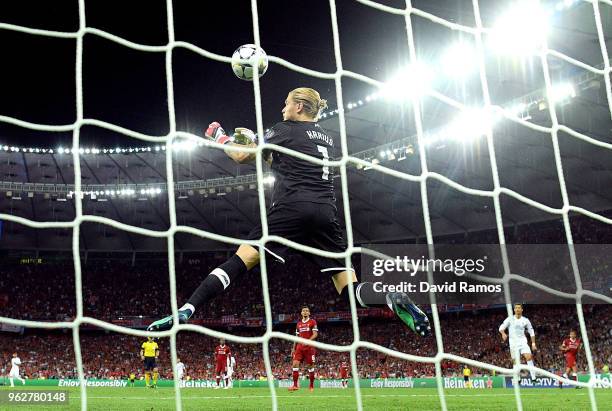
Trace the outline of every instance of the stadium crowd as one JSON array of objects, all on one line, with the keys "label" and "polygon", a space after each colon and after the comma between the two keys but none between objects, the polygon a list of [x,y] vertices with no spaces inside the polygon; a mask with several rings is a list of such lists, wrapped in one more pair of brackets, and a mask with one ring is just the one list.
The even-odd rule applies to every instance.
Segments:
[{"label": "stadium crowd", "polygon": [[[170,311],[170,302],[167,263],[163,256],[146,260],[88,259],[82,265],[84,315],[108,321],[131,316],[158,317]],[[75,316],[74,268],[71,260],[59,260],[33,264],[0,264],[0,315],[20,319],[50,321],[71,319]],[[330,280],[320,274],[313,264],[300,257],[293,257],[284,264],[270,263],[268,273],[270,298],[274,315],[283,314],[295,315],[303,304],[309,305],[314,312],[347,311],[349,305],[338,297]],[[503,308],[440,314],[444,347],[447,352],[501,366],[510,366],[508,351],[500,342],[496,331],[506,314]],[[23,335],[0,332],[1,369],[7,364],[13,351],[19,351],[27,376],[51,378],[74,377],[74,353],[71,333],[26,330]],[[138,354],[141,340],[130,336],[94,331],[82,331],[81,343],[86,374],[91,377],[117,378],[142,368]],[[558,345],[570,328],[578,328],[575,305],[547,305],[533,309],[527,305],[525,314],[536,327],[538,350],[535,355],[536,365],[555,371],[563,367]],[[264,313],[259,271],[254,270],[206,308],[196,312],[195,318],[219,318],[225,315],[244,317],[262,317]],[[360,319],[361,339],[407,353],[426,356],[435,355],[435,339],[415,338],[394,320],[379,321]],[[585,305],[585,316],[592,355],[597,368],[612,361],[612,310],[609,305]],[[358,350],[358,370],[362,377],[434,375],[434,365],[403,361],[368,350]],[[212,377],[212,351],[217,342],[201,334],[180,333],[178,339],[179,355],[188,368],[187,374],[194,378]],[[204,277],[226,257],[218,253],[186,258],[176,264],[177,298],[181,304]],[[519,226],[506,230],[506,242],[518,244],[564,244],[566,240],[562,224],[558,220]],[[612,231],[606,225],[584,217],[571,218],[574,243],[612,244]],[[238,362],[238,377],[259,378],[265,374],[260,345],[232,345]],[[291,342],[272,340],[270,347],[274,375],[278,378],[289,376]],[[336,344],[350,344],[353,329],[345,322],[321,324],[319,341]],[[342,360],[348,360],[347,353],[319,352],[316,370],[320,378],[334,377]],[[498,241],[496,230],[435,239],[440,243],[494,244]],[[609,289],[609,263],[601,262],[594,273],[595,281],[584,281],[585,288],[595,286]],[[161,339],[160,371],[163,376],[170,376],[169,343]],[[441,365],[446,375],[459,374],[461,364],[445,361]],[[262,329],[234,328],[228,332],[253,336]],[[293,334],[291,326],[278,324],[279,330]],[[582,353],[578,364],[584,371],[586,364]],[[358,255],[353,263],[359,267]]]},{"label": "stadium crowd", "polygon": [[[502,344],[497,329],[505,317],[504,308],[441,314],[440,318],[444,345],[446,352],[500,366],[511,367],[508,347]],[[27,330],[23,335],[0,333],[0,362],[6,367],[14,350],[18,352],[24,364],[24,372],[31,378],[76,378],[74,351],[71,332],[39,332]],[[140,376],[143,372],[139,354],[142,338],[98,331],[83,331],[81,335],[81,348],[86,376],[90,378],[123,378],[134,370]],[[574,306],[550,306],[526,307],[525,313],[535,326],[538,348],[535,357],[536,366],[555,372],[563,368],[563,357],[558,347],[571,328],[577,328],[578,324]],[[414,355],[433,356],[436,352],[434,338],[416,338],[397,321],[380,322],[369,320],[360,322],[361,339],[389,348]],[[417,377],[434,375],[434,365],[402,360],[371,350],[359,349],[356,356],[360,376],[369,378],[410,376]],[[213,350],[218,341],[199,333],[181,332],[177,338],[177,354],[187,366],[187,375],[196,379],[211,379],[214,371]],[[607,305],[585,305],[585,315],[593,359],[598,370],[612,361],[612,309]],[[258,379],[265,375],[262,346],[257,344],[237,344],[228,342],[237,360],[237,378]],[[275,339],[269,344],[274,378],[288,378],[291,372],[290,360],[291,342]],[[352,327],[345,323],[320,323],[318,341],[348,346],[352,340]],[[317,351],[317,378],[337,378],[339,363],[349,360],[348,354],[328,351]],[[163,377],[171,377],[169,342],[166,338],[158,341],[161,348],[159,363],[160,372]],[[441,365],[445,375],[459,375],[462,364],[445,360]],[[249,336],[257,335],[260,330],[242,328],[228,331],[234,334]],[[579,356],[579,369],[585,372],[587,368],[584,351]],[[293,326],[281,325],[278,330],[292,334]],[[486,369],[476,370],[474,374],[490,374]]]},{"label": "stadium crowd", "polygon": [[[133,265],[130,259],[90,259],[82,263],[84,314],[107,321],[122,316],[160,316],[170,311],[169,281],[165,257],[161,255],[154,259],[138,261]],[[3,316],[25,319],[55,321],[73,317],[75,313],[74,270],[72,261],[60,260],[37,265],[8,264],[0,266],[0,311]],[[321,274],[313,264],[301,257],[291,257],[283,264],[270,261],[268,275],[270,299],[274,313],[291,313],[301,304],[313,305],[320,311],[346,311],[349,305],[337,295],[331,281]],[[225,294],[207,307],[195,313],[195,318],[215,318],[230,314],[245,317],[263,316],[264,310],[259,269],[254,269],[241,279],[238,286],[232,284]],[[196,258],[186,258],[176,263],[177,297],[179,305],[186,300],[202,279],[226,257],[218,254],[201,254]],[[510,244],[562,244],[566,242],[562,224],[558,220],[520,226],[506,230],[506,241]],[[612,244],[612,231],[606,225],[584,217],[576,217],[571,220],[573,237],[575,244]],[[598,291],[609,290],[609,271],[612,267],[609,255],[600,262],[589,257],[590,267],[587,271],[581,261],[581,276],[584,288]],[[440,243],[456,243],[493,244],[497,242],[497,231],[486,231],[436,239]],[[353,264],[359,269],[359,255],[354,255]],[[288,274],[296,280],[287,282]]]}]

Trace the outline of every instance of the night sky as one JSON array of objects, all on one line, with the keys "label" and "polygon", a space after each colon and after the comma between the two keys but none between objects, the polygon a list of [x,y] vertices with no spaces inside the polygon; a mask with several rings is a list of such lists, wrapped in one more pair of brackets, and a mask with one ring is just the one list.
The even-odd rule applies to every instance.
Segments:
[{"label": "night sky", "polygon": [[[140,52],[88,33],[84,39],[83,75],[84,79],[84,113],[86,118],[96,118],[151,135],[164,135],[168,130],[164,53]],[[3,52],[0,81],[1,85],[0,114],[38,123],[67,124],[75,121],[75,40],[43,37],[0,29]],[[178,129],[200,135],[209,121],[218,120],[229,129],[239,125],[256,128],[252,83],[236,79],[228,64],[207,59],[183,48],[176,48],[173,55],[176,116]],[[335,71],[332,30],[328,0],[319,0],[306,3],[267,0],[258,2],[261,43],[266,52],[307,68],[328,72]],[[408,60],[404,17],[384,13],[350,0],[338,0],[337,6],[343,63],[345,68],[383,81]],[[212,52],[228,56],[241,44],[253,42],[250,1],[174,1],[175,40],[186,41]],[[85,2],[87,25],[146,45],[162,45],[167,42],[166,1],[152,0],[144,1],[90,0]],[[4,2],[0,3],[0,21],[48,30],[75,31],[78,26],[77,0]],[[336,107],[333,81],[309,77],[271,63],[261,82],[265,127],[281,120],[282,105],[288,91],[300,85],[318,89],[332,108]],[[54,133],[35,131],[0,123],[0,143],[52,148],[71,144],[71,133]],[[141,145],[139,141],[94,127],[84,127],[81,138],[84,146]],[[413,4],[458,22],[473,24],[470,8],[453,1],[440,8],[433,1]],[[362,97],[373,90],[371,86],[346,78],[343,82],[345,102]],[[420,52],[428,49],[420,46],[419,18],[413,18]],[[394,7],[405,7],[405,1],[381,1]]]}]

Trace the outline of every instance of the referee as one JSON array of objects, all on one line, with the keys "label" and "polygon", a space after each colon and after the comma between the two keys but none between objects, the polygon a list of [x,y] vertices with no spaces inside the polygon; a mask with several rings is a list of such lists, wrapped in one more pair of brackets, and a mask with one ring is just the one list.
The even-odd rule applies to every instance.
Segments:
[{"label": "referee", "polygon": [[[140,356],[144,363],[145,377],[146,387],[157,388],[158,373],[158,369],[156,365],[156,362],[159,356],[159,349],[158,344],[154,341],[152,337],[147,337],[147,341],[143,342],[141,347]],[[153,372],[153,385],[150,385],[151,376],[151,372]]]},{"label": "referee", "polygon": [[471,375],[471,371],[467,364],[465,364],[463,370],[464,384],[465,388],[472,388],[472,385],[470,379]]}]

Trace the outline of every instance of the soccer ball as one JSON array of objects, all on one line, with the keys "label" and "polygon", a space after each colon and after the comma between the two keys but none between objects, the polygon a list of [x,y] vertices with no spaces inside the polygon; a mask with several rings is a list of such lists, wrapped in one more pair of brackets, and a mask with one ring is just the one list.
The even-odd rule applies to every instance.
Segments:
[{"label": "soccer ball", "polygon": [[231,63],[234,74],[239,78],[243,80],[250,81],[253,79],[254,65],[257,64],[260,78],[266,71],[268,67],[268,60],[267,55],[263,49],[253,44],[245,44],[237,48],[232,56],[232,60]]}]

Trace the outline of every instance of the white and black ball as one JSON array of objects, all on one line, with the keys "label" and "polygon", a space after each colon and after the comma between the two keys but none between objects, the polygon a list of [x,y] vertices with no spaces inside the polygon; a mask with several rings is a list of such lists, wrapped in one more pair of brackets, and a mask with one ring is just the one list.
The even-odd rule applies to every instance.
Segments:
[{"label": "white and black ball", "polygon": [[246,81],[252,81],[254,72],[254,65],[258,67],[260,77],[267,71],[268,65],[268,57],[264,50],[253,44],[246,44],[237,48],[233,54],[231,63],[234,74],[239,78]]}]

